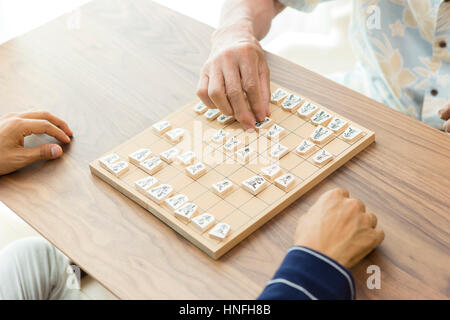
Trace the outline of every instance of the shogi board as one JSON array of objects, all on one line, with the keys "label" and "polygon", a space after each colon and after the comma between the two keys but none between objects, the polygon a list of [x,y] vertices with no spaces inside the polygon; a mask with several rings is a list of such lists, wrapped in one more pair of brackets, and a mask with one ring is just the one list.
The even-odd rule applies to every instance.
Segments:
[{"label": "shogi board", "polygon": [[[313,155],[303,157],[294,152],[295,148],[303,139],[307,139],[315,128],[311,121],[302,119],[295,113],[289,112],[274,104],[270,104],[272,122],[281,125],[287,132],[278,142],[290,148],[289,153],[277,161],[268,156],[267,152],[273,142],[265,137],[264,131],[251,133],[243,132],[238,121],[223,126],[216,120],[207,120],[203,114],[198,114],[193,109],[200,101],[194,101],[179,109],[162,120],[168,120],[173,128],[181,127],[187,131],[181,142],[173,144],[166,138],[155,133],[151,127],[106,153],[90,163],[91,172],[140,205],[187,239],[214,259],[218,259],[224,254],[305,193],[364,149],[375,140],[375,134],[362,126],[306,98],[320,108],[340,118],[347,120],[349,124],[362,130],[363,134],[360,139],[351,143],[344,141],[340,135],[336,135],[331,141],[318,149],[324,149],[333,154],[334,160],[323,166],[316,165],[312,159]],[[202,233],[193,227],[192,222],[186,222],[176,218],[172,210],[164,205],[159,205],[143,194],[137,191],[134,182],[149,175],[134,164],[129,163],[130,170],[124,175],[118,178],[99,165],[98,159],[109,154],[115,153],[119,155],[121,160],[128,161],[128,155],[142,148],[148,148],[156,155],[175,146],[182,152],[192,150],[207,167],[206,173],[195,181],[184,172],[185,166],[175,161],[170,164],[164,163],[164,167],[154,175],[160,182],[173,186],[175,194],[184,194],[199,207],[198,214],[207,212],[213,215],[217,222],[225,222],[231,226],[231,230],[225,239],[221,241],[211,238],[207,231]],[[287,193],[279,188],[271,181],[263,191],[256,195],[252,195],[241,186],[241,181],[256,175],[261,175],[261,169],[274,163],[278,163],[284,173],[292,173],[295,178],[295,185]],[[209,139],[218,129],[224,129],[257,150],[247,164],[236,162],[232,154],[224,152],[221,144],[212,143]],[[228,178],[233,184],[233,190],[225,196],[219,196],[212,191],[212,184]],[[272,93],[279,87],[291,93],[295,93],[272,82]]]}]

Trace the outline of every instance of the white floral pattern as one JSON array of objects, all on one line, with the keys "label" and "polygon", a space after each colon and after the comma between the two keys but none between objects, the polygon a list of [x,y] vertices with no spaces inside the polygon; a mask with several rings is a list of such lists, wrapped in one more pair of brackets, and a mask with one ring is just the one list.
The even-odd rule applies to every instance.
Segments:
[{"label": "white floral pattern", "polygon": [[[401,111],[442,130],[444,121],[440,120],[437,111],[450,101],[450,2],[442,0],[354,0],[354,14],[350,31],[350,38],[355,52],[359,58],[363,72],[359,70],[340,79],[343,84],[349,86],[355,82],[355,77],[359,77],[359,83],[371,83],[365,86],[364,93],[394,109]],[[317,4],[328,0],[279,0],[285,4],[307,12],[314,9]],[[379,19],[378,24],[373,24],[374,11],[378,12]]]}]

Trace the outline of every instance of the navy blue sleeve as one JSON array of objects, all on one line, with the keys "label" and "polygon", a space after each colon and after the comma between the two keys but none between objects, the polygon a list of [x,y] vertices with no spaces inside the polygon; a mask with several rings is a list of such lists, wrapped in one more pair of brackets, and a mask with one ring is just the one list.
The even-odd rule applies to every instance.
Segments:
[{"label": "navy blue sleeve", "polygon": [[283,300],[322,300],[355,299],[355,292],[354,279],[349,271],[334,260],[314,250],[304,247],[299,247],[295,246],[290,249],[282,263],[272,279],[267,285],[261,294],[257,299],[266,300],[280,299]]}]

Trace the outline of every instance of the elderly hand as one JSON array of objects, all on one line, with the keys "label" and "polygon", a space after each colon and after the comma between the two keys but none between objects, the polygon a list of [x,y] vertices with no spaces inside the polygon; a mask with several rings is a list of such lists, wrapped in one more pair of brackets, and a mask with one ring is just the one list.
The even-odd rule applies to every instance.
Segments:
[{"label": "elderly hand", "polygon": [[24,113],[13,113],[0,117],[0,176],[17,170],[35,161],[54,159],[61,157],[63,153],[62,147],[57,144],[45,144],[32,148],[24,148],[24,138],[32,134],[46,134],[55,138],[63,143],[69,143],[71,140],[72,132],[66,123],[57,117],[47,112],[26,112]]},{"label": "elderly hand", "polygon": [[324,254],[337,261],[342,265],[348,268],[353,266],[379,245],[384,240],[384,232],[380,229],[376,228],[377,222],[376,216],[372,213],[366,212],[365,206],[361,201],[350,198],[347,190],[341,189],[335,189],[324,193],[303,217],[299,221],[294,240],[296,245],[308,247]]},{"label": "elderly hand", "polygon": [[253,128],[256,121],[262,121],[265,117],[270,115],[269,107],[270,91],[270,73],[263,50],[258,41],[252,33],[245,25],[234,25],[215,31],[213,38],[213,47],[209,58],[202,68],[197,90],[197,94],[206,105],[211,108],[218,108],[224,115],[234,115],[235,119],[241,123],[245,130]]},{"label": "elderly hand", "polygon": [[441,119],[447,122],[444,123],[444,131],[449,133],[450,131],[450,102],[448,102],[446,106],[438,111],[438,113]]}]

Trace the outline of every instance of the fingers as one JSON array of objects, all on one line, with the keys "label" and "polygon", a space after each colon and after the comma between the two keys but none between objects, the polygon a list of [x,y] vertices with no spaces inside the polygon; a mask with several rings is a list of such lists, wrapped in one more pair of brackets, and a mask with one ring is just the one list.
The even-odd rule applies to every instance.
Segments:
[{"label": "fingers", "polygon": [[25,160],[25,166],[33,162],[41,160],[49,160],[58,158],[63,155],[63,150],[59,145],[55,144],[45,144],[32,148],[24,148],[20,150]]},{"label": "fingers", "polygon": [[66,122],[52,114],[48,112],[42,111],[38,111],[36,112],[28,112],[22,113],[18,115],[20,118],[27,119],[35,119],[46,120],[59,128],[64,131],[64,133],[70,137],[74,135],[72,131],[69,127]]},{"label": "fingers", "polygon": [[270,92],[270,70],[265,59],[263,59],[260,64],[259,70],[260,88],[263,106],[265,108],[267,117],[270,117],[270,110],[269,106],[271,90]]},{"label": "fingers", "polygon": [[211,74],[208,86],[208,95],[210,99],[219,110],[226,115],[232,115],[233,111],[228,100],[225,87],[224,76],[220,70],[218,70]]},{"label": "fingers", "polygon": [[208,92],[209,81],[209,77],[205,74],[201,74],[198,84],[197,89],[197,95],[201,100],[204,104],[210,108],[216,108],[214,104],[209,97]]},{"label": "fingers", "polygon": [[70,143],[70,138],[64,131],[53,124],[46,120],[42,120],[24,119],[21,124],[23,131],[23,136],[27,136],[33,134],[46,134],[55,138],[60,141],[64,143]]},{"label": "fingers", "polygon": [[448,105],[438,111],[438,113],[439,115],[442,120],[449,120],[450,118],[450,102]]},{"label": "fingers", "polygon": [[255,123],[255,119],[250,109],[249,108],[248,103],[245,97],[241,83],[241,77],[237,68],[227,67],[223,69],[224,73],[226,89],[226,95],[227,95],[232,107],[235,119],[241,123],[245,130],[249,129],[254,127]]},{"label": "fingers", "polygon": [[383,230],[379,229],[374,229],[374,234],[373,249],[377,247],[377,246],[381,244],[381,243],[385,238],[385,234]]},{"label": "fingers", "polygon": [[327,196],[342,197],[347,198],[349,197],[349,193],[348,190],[341,188],[335,188],[325,193],[323,196]]},{"label": "fingers", "polygon": [[263,100],[261,96],[258,65],[256,60],[252,61],[245,61],[239,65],[242,81],[242,87],[247,95],[250,107],[257,122],[264,121],[266,114],[266,106],[263,106]]},{"label": "fingers", "polygon": [[377,225],[377,218],[375,214],[371,213],[365,213],[363,217],[363,220],[365,224],[370,226],[371,228],[375,228]]}]

